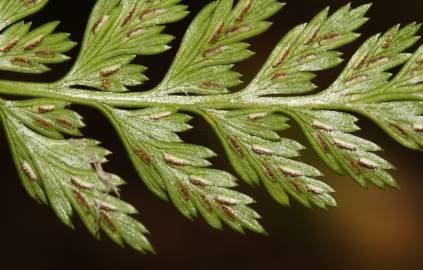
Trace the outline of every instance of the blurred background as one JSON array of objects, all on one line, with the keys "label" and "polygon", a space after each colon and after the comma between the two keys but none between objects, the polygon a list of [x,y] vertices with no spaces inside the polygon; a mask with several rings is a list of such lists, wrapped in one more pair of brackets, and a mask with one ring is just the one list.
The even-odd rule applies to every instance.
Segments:
[{"label": "blurred background", "polygon": [[[248,232],[245,236],[226,228],[223,232],[210,229],[202,219],[190,221],[182,217],[171,204],[161,201],[148,191],[135,173],[118,138],[107,121],[95,110],[76,105],[72,107],[83,115],[88,126],[84,130],[85,136],[100,139],[104,146],[114,152],[105,168],[122,176],[129,184],[122,189],[122,198],[136,206],[140,212],[137,218],[152,231],[149,238],[156,249],[157,255],[141,255],[128,248],[122,249],[105,237],[100,243],[92,238],[77,219],[75,232],[61,224],[50,209],[39,205],[29,198],[20,183],[9,153],[3,131],[0,132],[0,159],[1,179],[7,188],[7,196],[1,196],[1,204],[6,206],[3,242],[5,260],[10,269],[182,269],[312,269],[400,269],[413,270],[423,269],[423,153],[406,149],[400,146],[367,120],[361,119],[359,123],[362,129],[358,134],[381,145],[386,150],[380,154],[391,161],[399,170],[391,172],[401,186],[401,190],[380,190],[372,186],[365,190],[361,188],[348,177],[341,177],[329,172],[312,151],[304,150],[302,159],[322,170],[325,175],[324,180],[337,190],[335,196],[339,204],[339,208],[327,210],[305,209],[294,202],[291,208],[282,207],[272,200],[263,188],[252,188],[241,182],[238,190],[254,197],[258,203],[253,206],[263,217],[262,223],[268,232],[268,237]],[[244,75],[244,81],[248,82],[258,70],[280,38],[293,26],[308,21],[319,11],[329,5],[335,10],[348,2],[337,0],[286,0],[288,5],[278,14],[272,18],[274,25],[269,31],[251,40],[251,49],[256,52],[255,56],[235,68]],[[368,14],[371,19],[361,30],[363,34],[359,40],[344,48],[344,58],[348,59],[361,42],[371,35],[386,30],[395,23],[423,22],[423,0],[403,0],[399,1],[373,1],[373,6]],[[52,20],[62,19],[58,30],[71,33],[74,41],[81,41],[87,19],[95,1],[50,1],[43,11],[28,18],[35,27]],[[175,53],[181,38],[191,19],[208,1],[183,0],[192,12],[187,18],[168,27],[167,32],[177,37],[172,43],[173,49],[158,56],[140,57],[135,61],[149,67],[147,74],[151,80],[139,89],[149,89],[158,83],[164,75]],[[219,157],[212,160],[215,166],[232,172],[222,148],[212,132],[202,120],[194,119],[192,123],[196,129],[181,135],[187,142],[205,145],[219,153]],[[59,79],[70,67],[72,62],[54,65],[54,70],[42,75],[28,76],[4,72],[0,73],[1,78],[20,80],[47,81]],[[341,70],[342,67],[320,73],[315,83],[323,88],[329,85]],[[284,135],[309,145],[294,124]],[[77,46],[69,53],[74,59],[79,51]],[[354,7],[366,1],[351,1]]]}]

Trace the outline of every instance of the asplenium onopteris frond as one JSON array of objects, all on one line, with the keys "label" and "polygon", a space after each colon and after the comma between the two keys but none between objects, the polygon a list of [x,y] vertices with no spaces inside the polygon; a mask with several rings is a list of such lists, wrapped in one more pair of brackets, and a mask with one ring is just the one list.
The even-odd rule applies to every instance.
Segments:
[{"label": "asplenium onopteris frond", "polygon": [[[282,137],[280,132],[289,128],[288,119],[297,123],[318,155],[334,172],[349,175],[362,186],[372,183],[381,187],[398,185],[388,172],[392,165],[374,153],[381,149],[376,144],[351,134],[359,129],[351,112],[370,118],[398,142],[411,149],[423,149],[423,45],[413,54],[404,51],[416,43],[419,26],[415,23],[402,27],[393,27],[384,34],[371,37],[357,51],[336,80],[325,90],[310,95],[316,87],[312,82],[316,72],[338,66],[342,61],[338,48],[355,40],[360,35],[355,31],[368,20],[364,16],[370,5],[352,8],[348,4],[332,14],[325,8],[309,22],[296,26],[283,37],[257,75],[243,90],[231,93],[230,88],[240,84],[240,74],[232,70],[233,65],[252,56],[247,39],[263,32],[272,24],[266,20],[282,8],[283,4],[275,0],[223,0],[211,2],[198,14],[188,29],[170,68],[162,82],[150,91],[127,93],[129,86],[138,86],[147,79],[142,73],[147,68],[130,63],[138,55],[156,54],[167,50],[172,37],[162,33],[166,24],[182,19],[188,13],[181,0],[98,0],[90,17],[79,55],[70,71],[60,81],[49,83],[31,83],[0,80],[0,94],[36,98],[18,101],[0,100],[0,115],[23,186],[34,199],[50,206],[64,223],[70,226],[72,213],[76,212],[93,235],[98,237],[101,229],[119,244],[127,244],[141,251],[151,251],[152,247],[144,236],[148,230],[128,215],[136,213],[136,209],[117,198],[118,186],[124,182],[117,176],[104,171],[102,165],[108,152],[91,139],[80,138],[83,125],[81,116],[67,107],[73,103],[95,107],[109,119],[121,139],[136,170],[148,188],[160,198],[171,201],[182,214],[189,218],[201,215],[213,227],[222,229],[223,222],[242,233],[245,228],[258,232],[265,231],[257,221],[261,217],[248,206],[254,200],[231,189],[237,184],[233,175],[213,167],[208,160],[216,154],[203,146],[184,143],[177,134],[191,128],[187,112],[204,118],[219,137],[231,163],[241,179],[254,186],[262,183],[274,199],[287,206],[292,198],[306,206],[316,205],[324,208],[337,205],[331,194],[335,191],[322,181],[320,171],[298,160],[304,146],[293,140]],[[42,8],[48,1],[0,0],[0,70],[30,73],[40,73],[49,70],[46,65],[68,60],[64,53],[74,46],[65,33],[53,33],[56,23],[49,23],[31,31],[29,23],[17,22]],[[388,70],[402,65],[395,77]]]}]

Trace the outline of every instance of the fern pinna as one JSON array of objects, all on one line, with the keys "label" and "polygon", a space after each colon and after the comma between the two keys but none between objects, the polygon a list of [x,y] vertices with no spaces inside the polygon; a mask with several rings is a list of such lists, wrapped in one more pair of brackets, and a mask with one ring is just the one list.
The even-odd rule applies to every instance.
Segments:
[{"label": "fern pinna", "polygon": [[[358,38],[357,29],[367,21],[365,14],[370,5],[354,7],[347,5],[332,13],[325,8],[309,22],[296,26],[282,38],[256,77],[242,90],[235,92],[228,89],[240,84],[240,74],[232,70],[235,64],[252,56],[247,39],[264,32],[272,24],[266,20],[285,5],[275,0],[219,0],[207,4],[189,26],[171,66],[164,79],[153,89],[141,92],[129,92],[128,87],[141,85],[147,78],[143,73],[147,67],[131,63],[137,55],[151,55],[166,51],[173,37],[163,33],[166,24],[180,20],[188,14],[186,6],[180,4],[181,0],[98,0],[90,16],[79,55],[70,71],[60,80],[47,83],[34,83],[0,80],[0,117],[22,184],[33,199],[50,206],[65,225],[72,226],[71,217],[76,212],[93,236],[100,237],[100,230],[120,245],[128,245],[142,252],[154,250],[146,238],[147,229],[130,215],[138,213],[132,206],[119,199],[119,186],[125,182],[116,175],[104,171],[102,166],[109,152],[100,146],[98,141],[83,138],[80,130],[84,125],[81,116],[68,107],[73,103],[94,107],[103,113],[115,128],[139,176],[153,193],[164,200],[170,200],[183,215],[191,219],[200,214],[210,226],[221,229],[223,223],[242,233],[245,228],[262,234],[264,230],[258,222],[260,216],[248,206],[254,202],[252,198],[233,190],[237,180],[231,174],[211,167],[209,160],[216,153],[204,147],[183,142],[177,134],[192,128],[188,123],[192,116],[202,117],[209,123],[223,145],[229,160],[241,179],[253,186],[263,185],[273,198],[282,205],[289,205],[291,198],[308,207],[315,206],[325,208],[337,205],[331,194],[335,191],[322,181],[320,171],[298,160],[303,146],[294,140],[282,137],[280,132],[289,128],[288,120],[292,119],[299,126],[318,155],[334,172],[351,176],[356,182],[364,187],[370,182],[382,188],[399,186],[388,172],[392,165],[374,153],[381,149],[375,144],[352,134],[359,129],[352,113],[360,114],[372,120],[394,139],[408,148],[421,149],[423,145],[423,45],[414,53],[404,52],[417,41],[418,24],[391,27],[386,33],[372,36],[357,50],[340,75],[326,90],[310,94],[316,87],[312,82],[316,72],[338,66],[342,61],[338,48]],[[48,23],[35,29],[21,19],[43,8],[48,0],[0,0],[0,70],[28,73],[41,73],[50,70],[47,65],[69,60],[65,53],[75,46],[66,33],[54,33],[57,22]],[[395,77],[388,70],[402,65]],[[7,100],[7,96],[27,97],[31,99]]]}]

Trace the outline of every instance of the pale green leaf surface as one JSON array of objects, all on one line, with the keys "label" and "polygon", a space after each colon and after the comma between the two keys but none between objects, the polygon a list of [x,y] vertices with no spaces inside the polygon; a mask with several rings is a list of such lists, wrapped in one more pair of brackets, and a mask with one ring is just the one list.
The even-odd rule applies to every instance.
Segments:
[{"label": "pale green leaf surface", "polygon": [[330,195],[334,190],[322,182],[315,179],[320,173],[317,169],[291,158],[299,157],[299,151],[305,147],[295,141],[279,137],[276,132],[290,127],[286,124],[287,118],[270,111],[250,110],[239,110],[234,112],[211,110],[207,110],[204,115],[218,135],[234,168],[242,178],[250,184],[257,185],[262,182],[268,191],[276,201],[285,205],[289,204],[288,194],[304,205],[309,207],[313,204],[320,207],[335,206],[336,202]]},{"label": "pale green leaf surface", "polygon": [[411,101],[407,101],[403,102],[400,101],[396,102],[391,102],[372,104],[365,104],[359,105],[357,111],[368,117],[376,123],[388,133],[392,137],[397,141],[407,147],[418,150],[423,148],[423,102]]},{"label": "pale green leaf surface", "polygon": [[77,113],[66,108],[70,104],[67,102],[51,99],[33,99],[29,100],[8,102],[4,107],[5,111],[36,132],[43,135],[51,138],[62,139],[64,134],[74,136],[81,136],[80,128],[84,127],[84,123],[82,121],[82,117]]},{"label": "pale green leaf surface", "polygon": [[113,109],[109,107],[106,112],[121,136],[133,163],[140,176],[149,189],[164,200],[170,199],[181,213],[191,219],[200,213],[211,226],[217,228],[222,228],[222,221],[237,231],[243,232],[245,228],[258,232],[265,231],[257,221],[260,216],[246,205],[254,202],[251,198],[238,192],[228,189],[236,185],[235,178],[224,171],[208,168],[211,164],[207,159],[216,155],[212,151],[204,147],[183,143],[176,133],[191,128],[187,123],[190,119],[188,115],[177,113],[173,108],[159,107],[141,110],[129,111]]},{"label": "pale green leaf surface", "polygon": [[0,70],[28,73],[42,73],[51,69],[45,65],[64,62],[69,59],[64,53],[73,48],[76,44],[68,39],[69,34],[63,33],[53,33],[59,22],[58,21],[45,24],[30,31],[31,23],[18,22],[10,26],[0,34]]},{"label": "pale green leaf surface", "polygon": [[296,94],[308,92],[312,90],[316,87],[311,81],[315,76],[312,72],[331,68],[342,62],[341,53],[334,51],[333,50],[355,40],[360,35],[353,32],[368,20],[364,16],[370,5],[365,5],[352,9],[349,4],[329,16],[329,8],[325,9],[315,16],[310,23],[298,25],[285,35],[275,48],[257,76],[244,91],[248,94],[256,96],[274,94]]},{"label": "pale green leaf surface", "polygon": [[357,51],[352,57],[350,61],[338,78],[325,92],[326,93],[341,95],[345,96],[354,94],[361,95],[366,92],[372,91],[386,85],[393,74],[386,72],[389,70],[406,62],[412,55],[403,51],[407,49],[413,45],[420,38],[414,35],[420,29],[420,24],[412,23],[402,28],[398,25],[393,27],[382,35],[378,34],[369,38]]},{"label": "pale green leaf surface", "polygon": [[[183,142],[177,133],[190,129],[188,112],[204,117],[221,140],[230,162],[243,180],[254,186],[262,183],[274,199],[284,205],[289,205],[291,197],[308,207],[315,205],[324,208],[337,205],[332,197],[333,189],[317,179],[321,174],[318,170],[300,161],[300,152],[304,147],[296,141],[282,137],[290,118],[296,121],[321,159],[336,173],[349,175],[364,188],[370,182],[380,187],[397,187],[398,183],[386,172],[394,167],[374,152],[381,150],[379,145],[351,134],[359,129],[356,124],[357,118],[347,112],[358,113],[372,120],[405,147],[422,150],[423,146],[423,45],[413,54],[406,51],[417,42],[420,24],[412,23],[403,27],[395,26],[382,35],[372,36],[359,48],[340,75],[329,88],[316,94],[308,94],[316,87],[312,82],[315,72],[334,67],[341,62],[339,47],[355,40],[359,35],[354,31],[368,20],[364,16],[370,5],[352,8],[348,4],[330,15],[328,9],[321,11],[309,22],[293,28],[278,44],[256,77],[244,90],[229,94],[229,88],[240,84],[240,74],[232,70],[233,65],[253,55],[244,41],[265,31],[272,24],[266,20],[284,6],[276,0],[222,0],[210,2],[196,17],[187,30],[179,49],[163,81],[154,89],[140,93],[109,93],[127,91],[129,86],[137,86],[147,79],[143,74],[145,67],[131,63],[136,56],[156,54],[167,50],[172,37],[162,33],[165,24],[180,20],[188,13],[180,0],[98,0],[90,16],[78,59],[67,75],[55,83],[38,83],[0,80],[0,116],[22,184],[32,198],[51,207],[65,224],[72,227],[71,218],[75,211],[91,233],[98,238],[100,229],[119,245],[126,244],[142,252],[153,250],[145,236],[147,229],[129,215],[137,212],[132,206],[111,195],[123,181],[118,177],[103,170],[108,152],[92,140],[67,138],[81,135],[82,117],[68,108],[72,103],[91,106],[101,111],[115,127],[138,173],[148,188],[160,198],[171,201],[190,220],[200,214],[213,227],[222,229],[223,223],[242,233],[246,228],[256,232],[265,232],[257,220],[261,217],[248,206],[254,199],[231,189],[237,185],[234,176],[221,170],[213,169],[210,160],[216,154],[208,148]],[[48,71],[47,64],[60,63],[68,58],[62,54],[74,46],[65,33],[53,33],[58,22],[51,22],[30,31],[30,23],[17,22],[45,5],[48,0],[2,0],[0,4],[0,70],[33,73]],[[30,97],[35,99],[8,101],[4,97]],[[391,75],[392,69],[404,65],[396,75]]]},{"label": "pale green leaf surface", "polygon": [[11,24],[38,11],[44,7],[47,4],[48,0],[4,0],[0,2],[0,31],[1,31]]},{"label": "pale green leaf surface", "polygon": [[322,110],[308,111],[305,110],[292,113],[292,117],[296,120],[314,149],[324,162],[334,171],[340,174],[348,174],[361,185],[366,187],[368,181],[382,188],[386,186],[397,187],[397,183],[385,170],[392,169],[392,165],[372,152],[381,150],[377,145],[371,142],[353,135],[349,134],[359,129],[354,123],[358,120],[349,114],[332,111],[320,111]]},{"label": "pale green leaf surface", "polygon": [[239,79],[240,74],[231,70],[234,64],[250,57],[253,53],[248,49],[249,44],[241,42],[265,31],[271,24],[265,20],[281,9],[283,4],[274,0],[240,0],[235,6],[233,0],[221,0],[209,3],[195,18],[188,29],[176,56],[165,78],[156,90],[157,95],[168,94],[193,94],[214,95],[226,93],[228,89],[241,83]]},{"label": "pale green leaf surface", "polygon": [[63,140],[51,139],[38,134],[27,127],[11,114],[1,111],[4,126],[10,143],[17,168],[24,186],[30,195],[35,199],[51,207],[59,218],[68,226],[73,227],[71,220],[74,210],[92,235],[98,238],[100,228],[115,241],[119,244],[126,244],[142,252],[154,250],[144,235],[149,232],[142,225],[127,215],[137,213],[136,209],[119,199],[108,194],[111,190],[117,192],[117,186],[125,183],[117,176],[103,171],[101,164],[105,162],[108,151],[97,146],[98,142],[86,139],[75,140],[77,139]]},{"label": "pale green leaf surface", "polygon": [[[423,80],[423,46],[420,46],[414,54],[400,53],[415,43],[418,38],[414,36],[420,25],[411,24],[401,29],[397,25],[380,37],[376,36],[368,40],[353,58],[341,75],[342,79],[338,79],[323,95],[330,94],[337,96],[341,95],[352,95],[354,105],[348,109],[359,113],[369,118],[381,127],[393,138],[404,146],[414,149],[421,149],[423,142],[421,124],[422,120]],[[363,77],[362,81],[348,85],[340,83],[346,78],[352,76],[357,79]],[[387,70],[406,62],[396,76],[392,76]],[[395,101],[396,95],[408,95],[409,101]],[[379,59],[377,63],[372,59]],[[358,61],[353,59],[362,59]]]},{"label": "pale green leaf surface", "polygon": [[179,20],[187,15],[186,6],[178,5],[179,0],[166,0],[144,1],[129,0],[125,1],[113,0],[98,0],[94,8],[87,26],[79,56],[73,68],[63,80],[64,85],[81,85],[93,87],[102,90],[119,92],[128,91],[127,86],[136,86],[147,80],[146,76],[142,74],[147,68],[129,63],[138,55],[148,55],[161,53],[169,49],[168,43],[174,38],[170,35],[162,34],[165,25]]}]

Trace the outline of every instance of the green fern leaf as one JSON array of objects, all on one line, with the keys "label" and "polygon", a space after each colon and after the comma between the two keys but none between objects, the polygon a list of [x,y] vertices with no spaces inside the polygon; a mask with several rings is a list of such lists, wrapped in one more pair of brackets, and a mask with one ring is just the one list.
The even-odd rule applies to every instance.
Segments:
[{"label": "green fern leaf", "polygon": [[128,111],[113,109],[109,107],[106,109],[110,119],[115,126],[122,138],[130,156],[140,176],[151,190],[164,200],[170,199],[183,215],[191,219],[199,212],[211,226],[220,229],[222,228],[221,220],[236,230],[242,232],[244,227],[257,232],[265,232],[260,224],[255,220],[261,217],[246,205],[254,202],[249,196],[227,189],[236,186],[235,177],[223,171],[207,168],[212,164],[206,159],[216,155],[210,150],[201,146],[186,144],[174,133],[184,131],[192,128],[185,123],[190,120],[189,116],[175,112],[173,108],[153,108],[136,111]]},{"label": "green fern leaf", "polygon": [[79,129],[85,126],[81,116],[75,112],[66,108],[70,104],[64,101],[48,99],[33,99],[29,100],[8,102],[5,106],[7,113],[11,115],[22,123],[36,132],[50,138],[63,139],[63,134],[74,136],[81,136],[82,134]]},{"label": "green fern leaf", "polygon": [[[100,229],[118,244],[130,246],[142,252],[154,251],[146,238],[147,229],[129,215],[137,213],[135,208],[109,193],[118,194],[118,186],[124,183],[118,176],[104,171],[102,166],[109,152],[99,146],[97,141],[81,138],[82,116],[68,108],[73,103],[97,108],[112,123],[122,141],[137,172],[148,188],[161,199],[171,201],[182,214],[191,220],[201,214],[210,226],[221,229],[224,223],[241,233],[246,229],[261,233],[265,231],[258,222],[261,216],[248,206],[255,201],[248,196],[233,190],[237,183],[232,174],[213,168],[209,159],[217,155],[208,148],[183,142],[178,134],[192,128],[188,123],[192,115],[203,117],[218,136],[234,169],[243,180],[253,186],[263,185],[274,199],[282,205],[289,205],[291,198],[308,207],[317,206],[323,208],[336,206],[333,189],[320,180],[321,171],[300,161],[300,152],[306,147],[295,141],[284,137],[290,118],[297,123],[313,148],[330,169],[339,174],[348,175],[365,188],[370,182],[382,188],[400,186],[388,172],[394,166],[374,152],[381,150],[378,145],[354,135],[359,128],[354,112],[372,120],[394,139],[406,147],[419,150],[423,149],[423,45],[413,54],[406,51],[418,41],[419,24],[412,23],[402,28],[398,25],[381,34],[370,37],[356,52],[338,77],[326,90],[311,94],[316,87],[313,82],[317,72],[335,67],[342,62],[339,48],[358,38],[357,29],[367,21],[365,16],[370,4],[352,8],[348,4],[331,14],[325,8],[309,22],[296,26],[283,37],[257,75],[243,90],[231,93],[229,89],[240,84],[240,74],[232,70],[234,65],[253,55],[246,40],[263,32],[272,24],[266,20],[285,5],[275,0],[222,0],[210,2],[193,20],[165,77],[155,88],[141,92],[126,93],[128,87],[142,84],[147,78],[143,73],[147,68],[131,63],[136,56],[156,54],[166,51],[172,36],[162,33],[166,24],[178,21],[187,15],[186,6],[179,4],[181,0],[98,0],[90,16],[79,55],[70,71],[61,80],[50,83],[40,83],[0,80],[0,116],[22,184],[32,198],[51,207],[64,224],[72,226],[71,217],[75,211],[90,232],[98,238]],[[76,45],[63,33],[53,33],[58,22],[51,22],[30,31],[30,24],[18,21],[41,9],[48,1],[1,0],[0,5],[0,70],[40,74],[50,68],[46,65],[62,62],[69,58],[63,54]],[[393,68],[400,69],[396,75],[391,74]]]},{"label": "green fern leaf", "polygon": [[128,64],[138,55],[148,55],[162,53],[171,47],[167,45],[174,37],[162,33],[165,24],[180,20],[187,15],[186,6],[176,4],[181,0],[151,1],[139,1],[99,0],[96,4],[90,17],[84,37],[80,54],[73,68],[63,80],[63,85],[84,85],[107,91],[127,91],[126,86],[136,86],[148,79],[142,73],[146,68],[140,65]]},{"label": "green fern leaf", "polygon": [[261,180],[268,191],[276,201],[285,205],[289,205],[288,193],[307,207],[314,204],[320,207],[335,206],[337,202],[329,195],[334,189],[313,178],[322,175],[317,169],[297,161],[290,159],[299,156],[299,150],[304,149],[302,145],[292,140],[281,138],[275,131],[283,130],[289,127],[286,123],[287,118],[267,111],[253,110],[238,110],[233,112],[209,110],[204,113],[206,118],[219,136],[224,146],[232,164],[242,178],[251,184],[258,185]]},{"label": "green fern leaf", "polygon": [[64,53],[73,48],[77,44],[67,39],[69,34],[63,33],[53,33],[59,22],[51,22],[31,31],[30,30],[31,23],[18,22],[9,27],[0,34],[0,70],[4,70],[27,73],[42,73],[50,70],[45,64],[61,63],[69,59]]},{"label": "green fern leaf", "polygon": [[310,81],[316,76],[311,72],[327,69],[336,66],[342,62],[341,53],[332,50],[351,42],[358,38],[359,34],[353,32],[368,20],[364,16],[370,5],[364,5],[354,9],[350,9],[350,5],[346,5],[330,16],[328,16],[329,9],[327,8],[322,11],[313,18],[310,23],[302,24],[292,29],[278,44],[264,65],[262,69],[248,87],[244,90],[246,94],[253,96],[258,96],[274,94],[296,94],[308,92],[315,89],[315,85]]},{"label": "green fern leaf", "polygon": [[75,140],[51,139],[38,134],[30,129],[17,118],[6,110],[1,115],[16,164],[23,184],[29,194],[36,200],[50,206],[63,223],[73,228],[71,220],[74,211],[77,213],[91,234],[98,238],[100,227],[112,240],[121,245],[125,243],[142,252],[147,251],[154,251],[144,235],[148,232],[142,225],[127,215],[138,213],[132,206],[108,194],[111,191],[118,191],[117,186],[124,183],[118,176],[104,172],[101,164],[105,162],[108,151],[97,146],[98,142],[86,139]]},{"label": "green fern leaf", "polygon": [[9,0],[0,2],[0,31],[1,31],[11,24],[40,10],[47,4],[48,0]]},{"label": "green fern leaf", "polygon": [[241,41],[262,33],[270,27],[271,23],[264,21],[284,6],[274,0],[256,1],[244,0],[240,1],[233,7],[233,0],[221,0],[209,3],[197,16],[188,28],[178,52],[164,80],[156,89],[156,95],[176,93],[214,95],[227,93],[229,88],[240,84],[240,74],[231,70],[233,64],[249,58],[253,53],[247,49],[249,45]]}]

